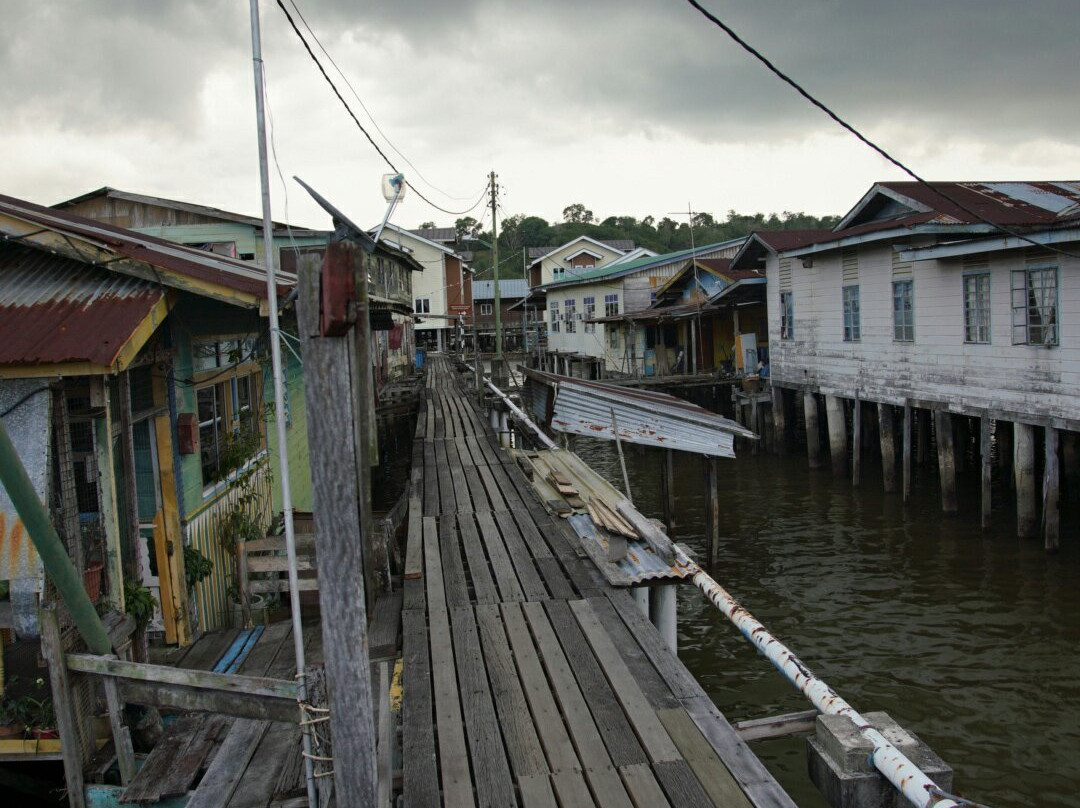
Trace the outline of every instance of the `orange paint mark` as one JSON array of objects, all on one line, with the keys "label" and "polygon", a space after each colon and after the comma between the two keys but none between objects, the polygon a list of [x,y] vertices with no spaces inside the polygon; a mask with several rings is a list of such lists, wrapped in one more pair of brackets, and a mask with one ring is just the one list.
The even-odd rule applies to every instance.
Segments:
[{"label": "orange paint mark", "polygon": [[9,572],[14,576],[19,568],[19,563],[22,553],[22,547],[23,527],[21,520],[17,520],[13,526],[7,540],[8,550]]}]

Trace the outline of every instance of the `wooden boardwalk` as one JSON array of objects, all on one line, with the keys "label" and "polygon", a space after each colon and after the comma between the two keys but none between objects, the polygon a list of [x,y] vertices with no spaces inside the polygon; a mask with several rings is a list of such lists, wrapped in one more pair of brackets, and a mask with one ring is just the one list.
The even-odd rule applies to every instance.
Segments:
[{"label": "wooden boardwalk", "polygon": [[409,806],[651,806],[795,807],[638,609],[628,591],[610,586],[587,556],[573,531],[559,518],[551,516],[509,454],[501,450],[444,359],[436,356],[430,366],[413,449],[413,488],[406,553],[402,629],[404,667],[402,723],[404,805]]}]

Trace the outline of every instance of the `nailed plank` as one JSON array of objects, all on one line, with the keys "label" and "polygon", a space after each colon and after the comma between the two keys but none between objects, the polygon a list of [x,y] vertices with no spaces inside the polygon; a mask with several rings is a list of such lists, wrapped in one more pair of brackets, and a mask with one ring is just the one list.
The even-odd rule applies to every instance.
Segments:
[{"label": "nailed plank", "polygon": [[561,599],[572,599],[578,597],[577,590],[573,587],[567,574],[557,558],[549,557],[536,559],[536,565],[550,592],[552,598]]},{"label": "nailed plank", "polygon": [[520,777],[518,782],[521,799],[524,808],[558,808],[548,775],[530,775]]},{"label": "nailed plank", "polygon": [[424,582],[422,578],[405,580],[402,587],[403,595],[403,611],[417,611],[424,612],[426,609],[426,595]]},{"label": "nailed plank", "polygon": [[224,631],[203,635],[174,667],[198,670],[211,670],[222,655],[232,644],[239,633],[239,629],[229,629]]},{"label": "nailed plank", "polygon": [[[204,717],[200,716],[182,716],[168,726],[137,775],[132,780],[122,794],[121,801],[128,803],[148,803],[157,802],[161,796],[160,785],[169,775],[178,758],[184,753],[193,737],[199,732],[203,725]],[[195,773],[190,772],[192,780]]]},{"label": "nailed plank", "polygon": [[429,612],[430,625],[429,635],[431,651],[431,664],[439,753],[439,760],[444,799],[447,805],[474,805],[473,793],[461,711],[448,616],[444,608],[433,608]]},{"label": "nailed plank", "polygon": [[497,511],[505,511],[508,507],[490,469],[488,466],[477,466],[477,470],[491,505],[492,510]]},{"label": "nailed plank", "polygon": [[591,609],[601,623],[648,700],[653,709],[668,709],[679,706],[679,702],[640,646],[634,634],[631,633],[614,608],[608,598],[600,596],[588,599]]},{"label": "nailed plank", "polygon": [[441,555],[439,547],[437,522],[435,518],[430,516],[424,516],[423,523],[425,570],[425,581],[427,593],[427,601],[431,611],[445,611],[446,605],[445,584],[443,578]]},{"label": "nailed plank", "polygon": [[422,522],[422,506],[420,498],[417,494],[411,494],[409,501],[409,509],[404,577],[407,580],[423,577],[423,560],[422,547],[423,543]]},{"label": "nailed plank", "polygon": [[403,701],[402,735],[404,803],[421,808],[440,806],[440,801],[433,728],[430,660],[424,615],[418,611],[405,611],[402,616],[403,628],[403,688],[406,695]]},{"label": "nailed plank", "polygon": [[451,609],[467,606],[470,602],[462,561],[457,531],[457,519],[452,515],[447,515],[439,521],[438,534],[447,605]]},{"label": "nailed plank", "polygon": [[568,604],[600,665],[617,699],[628,717],[652,763],[678,759],[679,753],[610,637],[604,629],[586,601],[570,601]]},{"label": "nailed plank", "polygon": [[504,623],[523,688],[539,738],[545,752],[550,770],[554,772],[578,770],[581,766],[556,704],[519,605],[515,604],[504,604],[501,609]]},{"label": "nailed plank", "polygon": [[504,630],[498,605],[477,605],[475,612],[488,675],[510,761],[515,775],[519,778],[526,776],[546,773],[548,769],[543,750],[530,716],[528,706]]},{"label": "nailed plank", "polygon": [[457,515],[458,530],[461,538],[475,599],[478,604],[488,603],[493,604],[499,602],[498,592],[491,574],[486,556],[477,531],[476,526],[471,515]]},{"label": "nailed plank", "polygon": [[620,773],[631,800],[635,808],[669,808],[669,803],[649,766],[641,764],[621,768]]},{"label": "nailed plank", "polygon": [[586,772],[586,777],[593,793],[597,805],[603,808],[634,808],[617,771],[611,768],[603,769],[593,769]]},{"label": "nailed plank", "polygon": [[463,465],[459,457],[456,442],[446,441],[446,449],[447,459],[451,472],[451,482],[454,492],[457,512],[462,513],[472,512],[473,506],[467,482],[463,473]]},{"label": "nailed plank", "polygon": [[742,789],[701,733],[687,712],[682,707],[660,711],[657,715],[714,804],[728,806],[732,808],[750,808],[751,804]]},{"label": "nailed plank", "polygon": [[548,600],[548,592],[535,566],[519,531],[518,527],[511,514],[506,512],[495,512],[495,519],[506,546],[508,553],[517,573],[523,592],[527,600]]},{"label": "nailed plank", "polygon": [[477,512],[490,511],[492,507],[486,490],[481,479],[476,466],[467,466],[462,470],[465,481],[470,494],[470,499],[473,511]]},{"label": "nailed plank", "polygon": [[379,596],[375,605],[369,633],[369,660],[374,660],[391,658],[396,655],[404,596],[401,590]]},{"label": "nailed plank", "polygon": [[424,470],[423,513],[425,517],[438,515],[440,507],[439,485],[435,457],[434,443],[429,439],[424,443]]},{"label": "nailed plank", "polygon": [[491,513],[476,513],[476,518],[491,564],[498,589],[504,602],[515,602],[524,600],[524,596],[502,537],[495,523]]},{"label": "nailed plank", "polygon": [[682,808],[713,808],[718,805],[727,808],[726,803],[714,803],[710,798],[686,761],[681,760],[654,764],[653,771],[672,805]]},{"label": "nailed plank", "polygon": [[270,727],[270,722],[242,719],[234,723],[195,791],[188,801],[187,808],[220,808],[229,802],[261,739]]},{"label": "nailed plank", "polygon": [[576,750],[584,768],[602,768],[611,765],[611,760],[589,709],[589,705],[582,693],[542,605],[537,603],[524,603],[522,608],[535,637],[540,656],[564,715]]},{"label": "nailed plank", "polygon": [[186,746],[157,786],[159,798],[185,795],[191,788],[208,755],[218,742],[231,728],[232,720],[222,716],[206,716],[198,728],[191,736]]},{"label": "nailed plank", "polygon": [[283,621],[267,626],[253,647],[238,668],[237,672],[250,676],[266,676],[272,663],[278,655],[283,643],[291,638],[291,622]]},{"label": "nailed plank", "polygon": [[281,766],[292,748],[301,744],[299,726],[274,723],[259,744],[232,797],[227,804],[229,808],[266,808],[273,796]]},{"label": "nailed plank", "polygon": [[594,808],[595,804],[590,794],[584,779],[579,772],[567,771],[553,774],[551,780],[561,808]]},{"label": "nailed plank", "polygon": [[452,623],[454,654],[457,664],[459,689],[472,763],[472,773],[479,805],[513,805],[515,801],[513,783],[489,686],[480,641],[471,607],[466,606],[452,611]]},{"label": "nailed plank", "polygon": [[[582,694],[614,765],[619,766],[648,762],[648,758],[612,689],[565,600],[545,603],[547,614],[553,633],[557,637]],[[538,630],[534,627],[534,631],[544,632],[543,626]]]},{"label": "nailed plank", "polygon": [[455,489],[452,478],[452,470],[449,465],[446,450],[446,441],[435,441],[436,467],[434,471],[438,474],[440,497],[440,513],[445,514],[455,513],[457,509],[455,495]]}]

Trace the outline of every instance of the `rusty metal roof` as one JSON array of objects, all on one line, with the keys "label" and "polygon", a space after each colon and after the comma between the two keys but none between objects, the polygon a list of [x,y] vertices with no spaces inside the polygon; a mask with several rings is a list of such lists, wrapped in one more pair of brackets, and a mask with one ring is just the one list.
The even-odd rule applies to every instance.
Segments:
[{"label": "rusty metal roof", "polygon": [[568,378],[526,368],[526,375],[535,382],[555,386],[556,393],[550,420],[551,429],[608,440],[615,440],[612,411],[618,423],[619,439],[628,442],[712,456],[734,458],[734,439],[736,435],[753,438],[755,433],[733,421],[696,405],[664,393],[626,388],[616,385]]},{"label": "rusty metal roof", "polygon": [[158,285],[18,244],[0,243],[0,364],[30,364],[88,362],[102,366],[111,366],[134,332],[166,294]]},{"label": "rusty metal roof", "polygon": [[[120,259],[126,259],[193,279],[214,284],[261,299],[266,299],[266,270],[258,265],[225,257],[74,215],[65,211],[45,207],[0,194],[0,213],[36,225],[42,229],[62,235],[70,246],[72,255],[82,255],[85,250],[87,264],[96,259],[95,248]],[[296,275],[279,271],[278,294],[286,294],[295,285]],[[117,271],[130,273],[130,269],[118,263],[113,266]],[[157,279],[166,285],[171,285],[167,275]]]}]

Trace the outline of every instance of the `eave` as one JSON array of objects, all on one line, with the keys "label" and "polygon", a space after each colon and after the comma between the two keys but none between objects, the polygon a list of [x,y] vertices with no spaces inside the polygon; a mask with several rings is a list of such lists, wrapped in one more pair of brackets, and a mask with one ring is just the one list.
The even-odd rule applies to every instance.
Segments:
[{"label": "eave", "polygon": [[1016,236],[1001,236],[993,238],[964,241],[897,250],[900,261],[912,261],[942,259],[991,252],[1026,248],[1033,246],[1032,242],[1039,245],[1054,245],[1080,241],[1080,226],[1065,229],[1025,234],[1023,238]]}]

